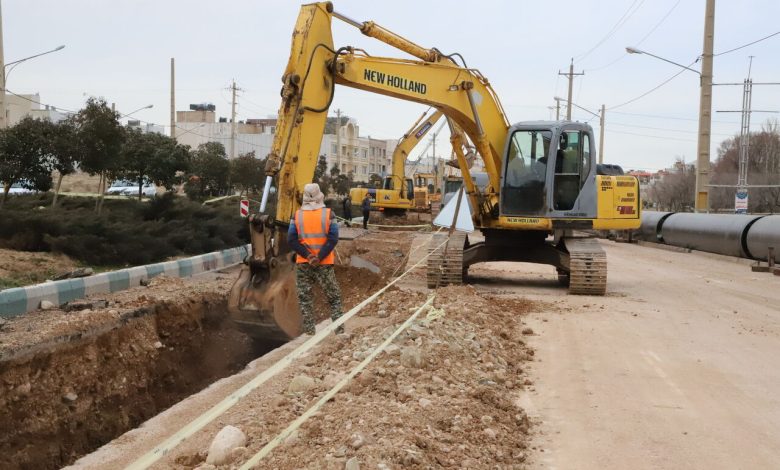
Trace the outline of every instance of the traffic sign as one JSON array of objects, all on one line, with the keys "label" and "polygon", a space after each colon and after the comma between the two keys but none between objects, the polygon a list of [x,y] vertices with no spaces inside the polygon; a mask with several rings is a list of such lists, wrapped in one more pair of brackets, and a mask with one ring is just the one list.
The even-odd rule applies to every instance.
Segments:
[{"label": "traffic sign", "polygon": [[735,197],[735,214],[747,214],[748,210],[748,194],[747,190],[737,190]]},{"label": "traffic sign", "polygon": [[248,217],[249,213],[249,200],[245,199],[241,199],[243,200],[240,200],[240,215],[245,218]]}]

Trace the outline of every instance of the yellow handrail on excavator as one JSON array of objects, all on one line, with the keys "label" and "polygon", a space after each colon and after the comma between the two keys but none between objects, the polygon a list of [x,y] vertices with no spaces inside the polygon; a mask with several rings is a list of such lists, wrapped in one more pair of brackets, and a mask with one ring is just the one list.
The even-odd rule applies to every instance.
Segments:
[{"label": "yellow handrail on excavator", "polygon": [[[252,251],[245,268],[232,291],[229,306],[235,318],[281,338],[297,336],[296,322],[300,322],[294,311],[277,312],[271,303],[280,303],[278,295],[270,303],[267,289],[292,273],[284,233],[293,214],[300,206],[303,187],[313,179],[326,119],[337,84],[433,107],[445,116],[454,130],[452,140],[475,225],[485,236],[485,242],[470,244],[462,234],[450,241],[459,247],[429,259],[429,286],[459,281],[472,263],[494,260],[521,261],[549,264],[557,268],[560,282],[570,285],[571,293],[604,293],[606,286],[606,259],[596,242],[575,237],[574,229],[629,229],[639,225],[638,183],[634,177],[598,175],[592,128],[586,124],[565,121],[557,122],[534,121],[511,125],[489,81],[476,69],[468,67],[458,54],[445,54],[435,48],[424,48],[374,23],[356,21],[334,10],[330,2],[303,4],[293,32],[291,53],[282,78],[281,105],[272,149],[266,162],[266,196],[272,179],[276,181],[278,199],[275,214],[250,216]],[[357,47],[334,47],[331,28],[334,17],[358,28],[363,33],[411,55],[416,59],[371,56]],[[490,183],[481,191],[475,187],[462,147],[466,143],[460,131],[475,145]]]}]

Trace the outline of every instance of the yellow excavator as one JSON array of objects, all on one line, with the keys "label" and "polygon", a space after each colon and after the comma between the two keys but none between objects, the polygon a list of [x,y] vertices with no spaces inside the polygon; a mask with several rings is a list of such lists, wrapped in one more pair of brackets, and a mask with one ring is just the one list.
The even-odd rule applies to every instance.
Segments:
[{"label": "yellow excavator", "polygon": [[[535,121],[510,124],[488,79],[477,69],[467,66],[460,53],[446,54],[436,48],[424,48],[371,21],[357,21],[334,10],[330,2],[302,5],[293,34],[291,53],[282,79],[281,104],[272,150],[266,162],[266,181],[260,213],[250,217],[252,251],[230,295],[229,309],[233,317],[253,335],[285,339],[299,335],[302,324],[294,301],[293,266],[285,238],[289,221],[301,203],[304,184],[312,182],[327,115],[337,84],[437,108],[466,134],[483,161],[488,181],[483,190],[476,186],[463,153],[456,152],[465,190],[461,197],[469,198],[470,220],[481,235],[479,242],[458,231],[442,234],[432,239],[428,268],[428,284],[432,287],[461,282],[470,265],[485,261],[512,261],[548,264],[556,267],[560,280],[574,294],[605,294],[607,277],[605,253],[597,241],[582,235],[582,230],[617,230],[640,227],[639,180],[630,176],[597,175],[595,144],[592,128],[588,124],[566,121]],[[335,18],[370,36],[414,57],[404,58],[370,56],[361,48],[334,46],[331,26]],[[276,214],[262,214],[273,181],[277,188]],[[452,133],[453,148],[463,148],[458,133]]]},{"label": "yellow excavator", "polygon": [[372,200],[372,207],[383,210],[387,215],[401,215],[410,210],[425,210],[429,209],[427,202],[427,190],[425,200],[421,203],[412,179],[405,177],[405,163],[412,150],[419,144],[428,132],[444,114],[440,111],[436,110],[428,116],[426,111],[403,136],[393,152],[391,174],[384,179],[383,189],[369,188],[352,188],[349,193],[353,205],[360,205],[367,192]]}]

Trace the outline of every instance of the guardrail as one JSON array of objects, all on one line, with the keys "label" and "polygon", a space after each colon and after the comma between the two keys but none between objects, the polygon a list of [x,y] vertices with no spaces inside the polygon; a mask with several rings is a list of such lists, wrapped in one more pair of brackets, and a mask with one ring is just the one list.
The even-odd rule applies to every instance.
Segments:
[{"label": "guardrail", "polygon": [[128,268],[110,272],[106,272],[82,278],[70,279],[48,282],[25,287],[7,289],[0,291],[0,317],[8,318],[24,314],[39,308],[42,301],[46,300],[58,305],[94,294],[116,292],[141,285],[141,280],[147,280],[162,274],[173,277],[187,277],[241,263],[249,253],[250,244],[234,248],[172,261]]}]

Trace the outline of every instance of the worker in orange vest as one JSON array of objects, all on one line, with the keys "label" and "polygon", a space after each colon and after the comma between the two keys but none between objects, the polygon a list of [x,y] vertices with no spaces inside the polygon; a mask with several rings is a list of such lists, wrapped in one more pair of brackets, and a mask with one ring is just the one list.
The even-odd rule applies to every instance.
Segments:
[{"label": "worker in orange vest", "polygon": [[[303,319],[303,333],[311,335],[315,334],[316,320],[313,313],[312,294],[312,287],[315,282],[323,289],[331,308],[331,320],[334,321],[342,316],[341,296],[334,270],[334,250],[339,238],[338,227],[335,217],[324,203],[324,196],[317,183],[305,184],[302,206],[295,214],[290,223],[287,238],[288,244],[296,253],[296,285],[301,314]],[[336,334],[345,332],[343,326],[336,328]]]}]

